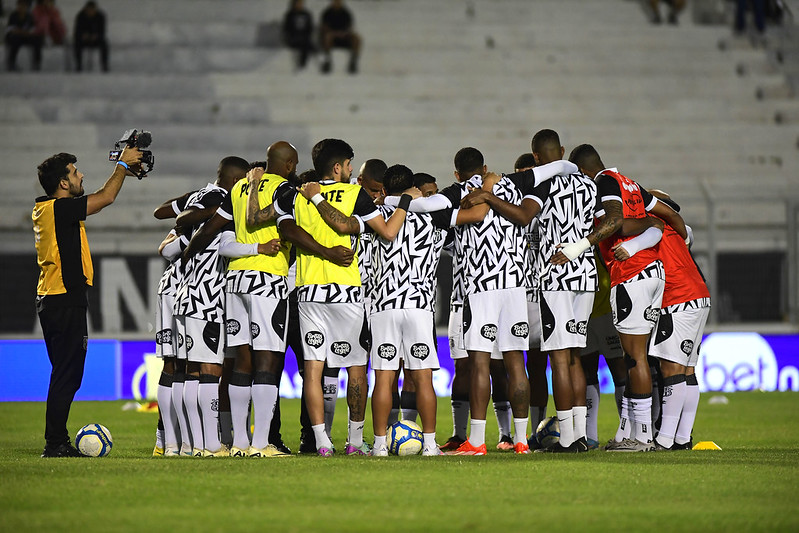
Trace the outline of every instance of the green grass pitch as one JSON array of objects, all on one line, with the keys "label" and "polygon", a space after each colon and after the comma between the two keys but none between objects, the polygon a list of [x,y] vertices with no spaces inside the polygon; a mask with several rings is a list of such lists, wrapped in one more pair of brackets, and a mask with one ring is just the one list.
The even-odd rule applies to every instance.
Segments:
[{"label": "green grass pitch", "polygon": [[[577,455],[534,454],[526,456],[494,451],[485,457],[295,457],[268,459],[151,458],[157,414],[122,411],[123,402],[75,402],[70,419],[70,431],[92,421],[107,425],[115,440],[110,456],[97,459],[40,459],[43,443],[44,403],[0,403],[0,532],[59,531],[233,532],[238,531],[494,531],[498,532],[527,531],[799,531],[799,406],[797,393],[728,393],[728,405],[709,404],[710,394],[702,395],[693,441],[712,440],[724,450],[615,454],[598,451]],[[282,400],[283,434],[289,446],[297,450],[299,400]],[[600,440],[611,437],[617,420],[610,395],[601,397]],[[438,440],[443,443],[452,431],[448,398],[439,399]],[[346,403],[339,401],[334,428],[334,444],[342,450],[346,436]],[[489,411],[487,437],[490,446],[496,442],[496,421]],[[372,439],[368,412],[366,438]]]}]

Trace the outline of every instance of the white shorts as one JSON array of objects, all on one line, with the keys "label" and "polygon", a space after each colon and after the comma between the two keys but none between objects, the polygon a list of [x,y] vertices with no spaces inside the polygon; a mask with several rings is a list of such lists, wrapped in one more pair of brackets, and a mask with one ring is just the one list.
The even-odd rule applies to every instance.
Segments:
[{"label": "white shorts", "polygon": [[[448,326],[448,332],[450,351],[450,355],[453,360],[469,358],[463,343],[463,305],[450,306],[450,314]],[[503,360],[502,354],[496,344],[491,352],[491,360]]]},{"label": "white shorts", "polygon": [[222,364],[225,356],[225,342],[222,323],[212,322],[190,317],[176,316],[178,327],[178,358],[186,359],[190,362],[203,363]]},{"label": "white shorts", "polygon": [[369,334],[365,319],[365,311],[362,303],[333,303],[299,302],[298,306],[301,335],[304,343],[304,356],[306,360],[327,361],[329,368],[339,368],[366,365],[369,345]]},{"label": "white shorts", "polygon": [[158,308],[156,314],[156,356],[160,358],[177,356],[177,350],[178,338],[175,321],[173,313],[174,303],[174,294],[158,294]]},{"label": "white shorts", "polygon": [[610,300],[614,324],[618,333],[624,334],[641,335],[649,334],[658,322],[665,283],[663,279],[653,277],[619,284],[611,288]]},{"label": "white shorts", "polygon": [[650,340],[649,355],[685,366],[691,367],[696,366],[699,356],[699,350],[705,325],[710,311],[710,307],[700,307],[671,312],[661,312],[656,329]]},{"label": "white shorts", "polygon": [[434,318],[432,312],[420,309],[397,309],[379,312],[369,316],[369,322],[372,333],[372,355],[371,362],[373,370],[399,370],[399,363],[402,359],[405,370],[440,369],[436,348]]},{"label": "white shorts", "polygon": [[539,305],[539,297],[531,293],[528,293],[527,298],[527,307],[529,330],[528,350],[540,350],[541,346],[541,317]]},{"label": "white shorts", "polygon": [[595,291],[541,291],[539,304],[541,316],[541,350],[546,352],[571,348],[582,348],[586,346],[586,337],[588,320],[592,310]]},{"label": "white shorts", "polygon": [[522,352],[528,348],[529,328],[526,301],[526,289],[521,287],[474,293],[466,297],[463,309],[463,329],[464,347],[469,351],[492,352],[495,346],[502,352],[517,350]]},{"label": "white shorts", "polygon": [[583,349],[581,355],[585,355],[598,352],[604,356],[605,360],[619,358],[623,356],[623,351],[618,333],[613,324],[612,313],[606,313],[599,316],[589,318],[588,324],[586,348]]},{"label": "white shorts", "polygon": [[225,311],[226,315],[226,338],[228,347],[249,345],[255,350],[266,350],[276,352],[285,352],[286,342],[288,301],[264,296],[258,296],[242,293],[226,293]]}]

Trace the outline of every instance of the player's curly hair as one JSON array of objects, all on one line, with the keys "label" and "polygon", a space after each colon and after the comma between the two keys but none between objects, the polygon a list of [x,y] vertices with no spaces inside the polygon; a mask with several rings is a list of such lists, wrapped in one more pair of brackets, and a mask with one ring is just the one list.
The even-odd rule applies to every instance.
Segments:
[{"label": "player's curly hair", "polygon": [[62,152],[54,155],[47,159],[38,166],[38,179],[46,195],[51,196],[56,192],[59,182],[67,177],[69,173],[67,166],[71,163],[73,164],[77,162],[77,157],[72,154]]},{"label": "player's curly hair", "polygon": [[414,185],[413,172],[406,165],[397,164],[387,168],[383,177],[383,185],[387,195],[394,195],[403,192]]},{"label": "player's curly hair", "polygon": [[324,139],[316,144],[312,150],[312,159],[314,168],[321,177],[329,177],[332,173],[334,167],[336,163],[343,165],[344,161],[348,159],[353,159],[354,155],[354,151],[350,145],[344,141],[339,139]]}]

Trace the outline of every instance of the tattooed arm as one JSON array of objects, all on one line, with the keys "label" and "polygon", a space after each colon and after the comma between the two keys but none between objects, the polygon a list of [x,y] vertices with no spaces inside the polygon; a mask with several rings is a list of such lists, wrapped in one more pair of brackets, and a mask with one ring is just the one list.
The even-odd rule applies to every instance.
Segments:
[{"label": "tattooed arm", "polygon": [[580,241],[563,245],[560,247],[559,251],[552,256],[550,263],[557,265],[565,264],[578,256],[591,246],[597,244],[601,241],[611,236],[621,229],[624,222],[622,207],[621,202],[614,200],[604,200],[602,204],[605,214],[601,217],[600,222],[588,236]]},{"label": "tattooed arm", "polygon": [[277,216],[274,202],[262,209],[260,207],[258,190],[264,173],[264,169],[260,167],[255,167],[248,172],[247,177],[249,184],[248,201],[246,221],[246,228],[251,231],[262,225],[275,220]]}]

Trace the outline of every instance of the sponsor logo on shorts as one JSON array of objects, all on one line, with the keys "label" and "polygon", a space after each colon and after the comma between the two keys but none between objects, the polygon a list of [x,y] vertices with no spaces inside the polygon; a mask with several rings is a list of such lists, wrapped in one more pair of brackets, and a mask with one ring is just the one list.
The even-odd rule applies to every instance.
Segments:
[{"label": "sponsor logo on shorts", "polygon": [[184,345],[184,337],[182,334],[178,333],[178,346],[181,347]]},{"label": "sponsor logo on shorts", "polygon": [[527,322],[519,322],[511,326],[511,332],[513,336],[517,337],[524,338],[528,337],[529,333],[529,326]]},{"label": "sponsor logo on shorts", "polygon": [[260,328],[258,324],[254,322],[250,324],[251,334],[252,338],[257,338],[260,333]]},{"label": "sponsor logo on shorts", "polygon": [[186,350],[189,351],[192,349],[194,342],[191,336],[187,335],[185,337],[186,346]]},{"label": "sponsor logo on shorts", "polygon": [[172,329],[165,329],[156,333],[156,344],[172,344]]},{"label": "sponsor logo on shorts", "polygon": [[415,358],[422,360],[424,360],[428,357],[430,353],[430,349],[426,344],[422,343],[416,343],[411,346],[410,351],[410,355]]},{"label": "sponsor logo on shorts", "polygon": [[663,394],[662,394],[664,398],[669,397],[672,395],[672,387],[670,386],[666,386],[663,390]]},{"label": "sponsor logo on shorts", "polygon": [[232,335],[236,335],[240,332],[241,328],[240,322],[234,319],[230,319],[226,321],[226,330],[227,334]]},{"label": "sponsor logo on shorts", "polygon": [[587,329],[587,321],[583,321],[577,322],[572,319],[567,322],[565,326],[567,331],[571,334],[586,335]]},{"label": "sponsor logo on shorts", "polygon": [[693,352],[694,342],[691,340],[686,340],[688,339],[681,341],[680,347],[681,351],[687,355],[689,355]]},{"label": "sponsor logo on shorts", "polygon": [[219,412],[219,399],[217,398],[211,400],[211,410],[214,412]]},{"label": "sponsor logo on shorts", "polygon": [[338,341],[332,343],[330,348],[333,353],[339,356],[344,357],[348,356],[351,352],[351,343],[344,341]]},{"label": "sponsor logo on shorts", "polygon": [[497,326],[493,324],[487,324],[481,327],[480,335],[489,340],[494,341],[497,336]]},{"label": "sponsor logo on shorts", "polygon": [[324,341],[324,336],[322,332],[316,331],[311,331],[305,334],[305,343],[312,347],[317,348],[323,345]]},{"label": "sponsor logo on shorts", "polygon": [[657,323],[660,313],[660,308],[652,308],[651,306],[646,308],[643,315],[646,320],[653,323]]},{"label": "sponsor logo on shorts", "polygon": [[381,358],[389,361],[395,358],[397,353],[396,347],[392,344],[384,343],[377,347],[377,355]]}]

